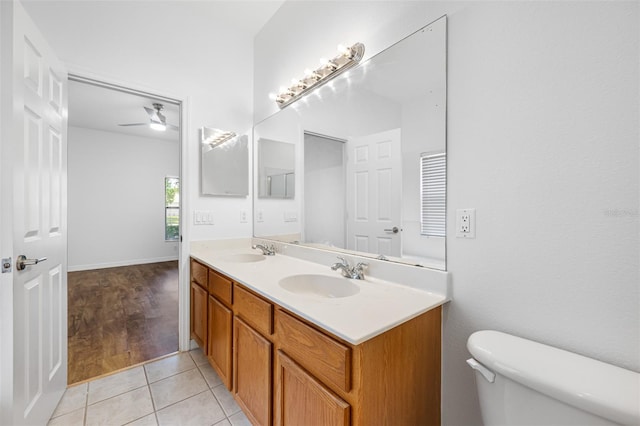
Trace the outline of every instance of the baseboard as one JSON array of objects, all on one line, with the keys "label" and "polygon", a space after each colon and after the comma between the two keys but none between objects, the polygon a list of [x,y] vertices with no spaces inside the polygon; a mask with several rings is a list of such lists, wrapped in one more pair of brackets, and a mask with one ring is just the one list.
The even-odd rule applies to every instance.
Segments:
[{"label": "baseboard", "polygon": [[163,257],[147,259],[141,259],[127,260],[112,262],[102,263],[98,264],[78,265],[68,266],[68,272],[73,272],[109,268],[127,266],[154,263],[170,261],[177,261],[179,256],[175,256]]}]

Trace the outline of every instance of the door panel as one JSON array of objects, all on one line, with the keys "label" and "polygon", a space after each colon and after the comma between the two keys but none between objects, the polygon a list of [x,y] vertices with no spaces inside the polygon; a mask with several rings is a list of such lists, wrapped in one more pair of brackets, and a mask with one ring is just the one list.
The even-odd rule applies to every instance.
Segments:
[{"label": "door panel", "polygon": [[347,143],[348,158],[347,167],[347,248],[353,250],[395,256],[401,256],[401,232],[394,233],[387,231],[396,227],[401,228],[401,194],[402,188],[401,139],[400,128],[387,131],[349,139]]},{"label": "door panel", "polygon": [[[3,124],[11,129],[2,135],[11,135],[2,144],[11,144],[10,155],[1,157],[2,167],[12,170],[8,180],[1,182],[4,189],[10,188],[11,202],[3,205],[2,217],[13,231],[12,245],[13,271],[13,342],[3,346],[2,351],[12,350],[12,357],[3,354],[2,359],[12,359],[13,388],[3,396],[12,398],[11,424],[46,424],[65,390],[67,381],[67,263],[66,197],[67,74],[50,47],[17,1],[1,1],[3,21],[13,23],[2,28],[3,44],[11,47],[3,51],[2,61],[11,61],[11,67],[3,67],[3,71],[11,68],[11,87],[3,86],[3,96],[11,96],[12,110],[2,116]],[[21,254],[30,259],[47,259],[20,270],[16,267],[15,261]]]},{"label": "door panel", "polygon": [[350,405],[339,397],[282,352],[278,351],[276,357],[276,400],[275,405],[276,409],[275,426],[295,426],[299,425],[312,426],[349,426],[351,415]]},{"label": "door panel", "polygon": [[272,405],[271,394],[271,386],[272,344],[242,320],[236,317],[234,321],[234,344],[235,348],[234,355],[235,366],[234,371],[234,392],[239,400],[239,402],[254,425],[267,426],[271,424],[271,409]]},{"label": "door panel", "polygon": [[233,322],[233,312],[212,296],[209,296],[208,309],[208,359],[220,377],[227,389],[232,390],[232,378]]}]

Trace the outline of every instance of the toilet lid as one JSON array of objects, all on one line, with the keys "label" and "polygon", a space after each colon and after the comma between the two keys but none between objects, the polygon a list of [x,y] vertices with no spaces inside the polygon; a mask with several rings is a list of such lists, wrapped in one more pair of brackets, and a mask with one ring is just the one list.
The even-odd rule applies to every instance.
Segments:
[{"label": "toilet lid", "polygon": [[580,409],[622,424],[640,424],[640,374],[574,353],[500,332],[486,330],[473,333],[468,339],[467,348],[475,359],[494,372],[521,384]]}]

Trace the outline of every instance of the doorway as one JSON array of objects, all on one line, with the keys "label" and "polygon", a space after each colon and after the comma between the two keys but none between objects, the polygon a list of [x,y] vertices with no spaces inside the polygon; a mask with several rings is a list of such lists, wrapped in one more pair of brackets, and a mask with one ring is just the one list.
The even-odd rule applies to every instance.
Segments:
[{"label": "doorway", "polygon": [[68,183],[68,383],[72,384],[100,376],[178,351],[179,337],[180,205],[181,101],[81,77],[69,75]]},{"label": "doorway", "polygon": [[317,243],[344,249],[346,245],[345,213],[346,205],[345,146],[346,140],[305,131],[304,136],[304,214],[303,240],[308,243]]}]

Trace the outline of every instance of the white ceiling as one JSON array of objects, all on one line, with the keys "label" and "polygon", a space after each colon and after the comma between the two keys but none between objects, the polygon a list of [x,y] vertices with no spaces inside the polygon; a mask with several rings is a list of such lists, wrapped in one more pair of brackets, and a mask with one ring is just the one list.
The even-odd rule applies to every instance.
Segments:
[{"label": "white ceiling", "polygon": [[[280,7],[285,0],[108,0],[22,0],[24,7],[35,23],[61,55],[63,61],[70,56],[68,46],[76,46],[79,37],[93,48],[81,52],[81,61],[91,62],[93,55],[104,53],[127,69],[133,51],[136,63],[131,66],[137,70],[146,66],[150,69],[160,69],[162,75],[169,69],[180,75],[173,65],[177,60],[189,65],[193,57],[194,45],[201,46],[205,40],[206,52],[216,52],[223,56],[229,37],[241,35],[250,41]],[[146,126],[132,127],[121,127],[116,124],[149,122],[149,118],[143,107],[150,107],[155,100],[77,82],[69,82],[69,125],[163,139],[176,139],[178,132],[170,130],[163,132],[153,131]],[[168,123],[178,125],[179,113],[176,106],[163,102]],[[157,82],[148,84],[154,87],[164,87]],[[157,74],[150,71],[149,81]],[[91,71],[102,72],[98,66]],[[191,68],[194,81],[198,78]]]},{"label": "white ceiling", "polygon": [[179,109],[178,105],[160,101],[152,98],[139,96],[132,94],[74,81],[69,81],[69,126],[79,127],[119,133],[142,137],[178,141],[179,132],[169,129],[163,132],[150,129],[149,125],[121,127],[117,124],[132,123],[149,123],[149,116],[143,107],[152,108],[152,103],[161,102],[165,109],[161,112],[165,115],[167,124],[179,125]]},{"label": "white ceiling", "polygon": [[150,42],[162,42],[162,34],[170,28],[188,32],[189,27],[198,26],[206,26],[222,28],[232,28],[255,36],[286,0],[21,0],[24,7],[38,26],[63,21],[65,16],[73,16],[78,29],[89,29],[93,26],[100,28],[117,28],[123,25],[133,25],[145,30],[150,23],[157,30],[148,34]]}]

